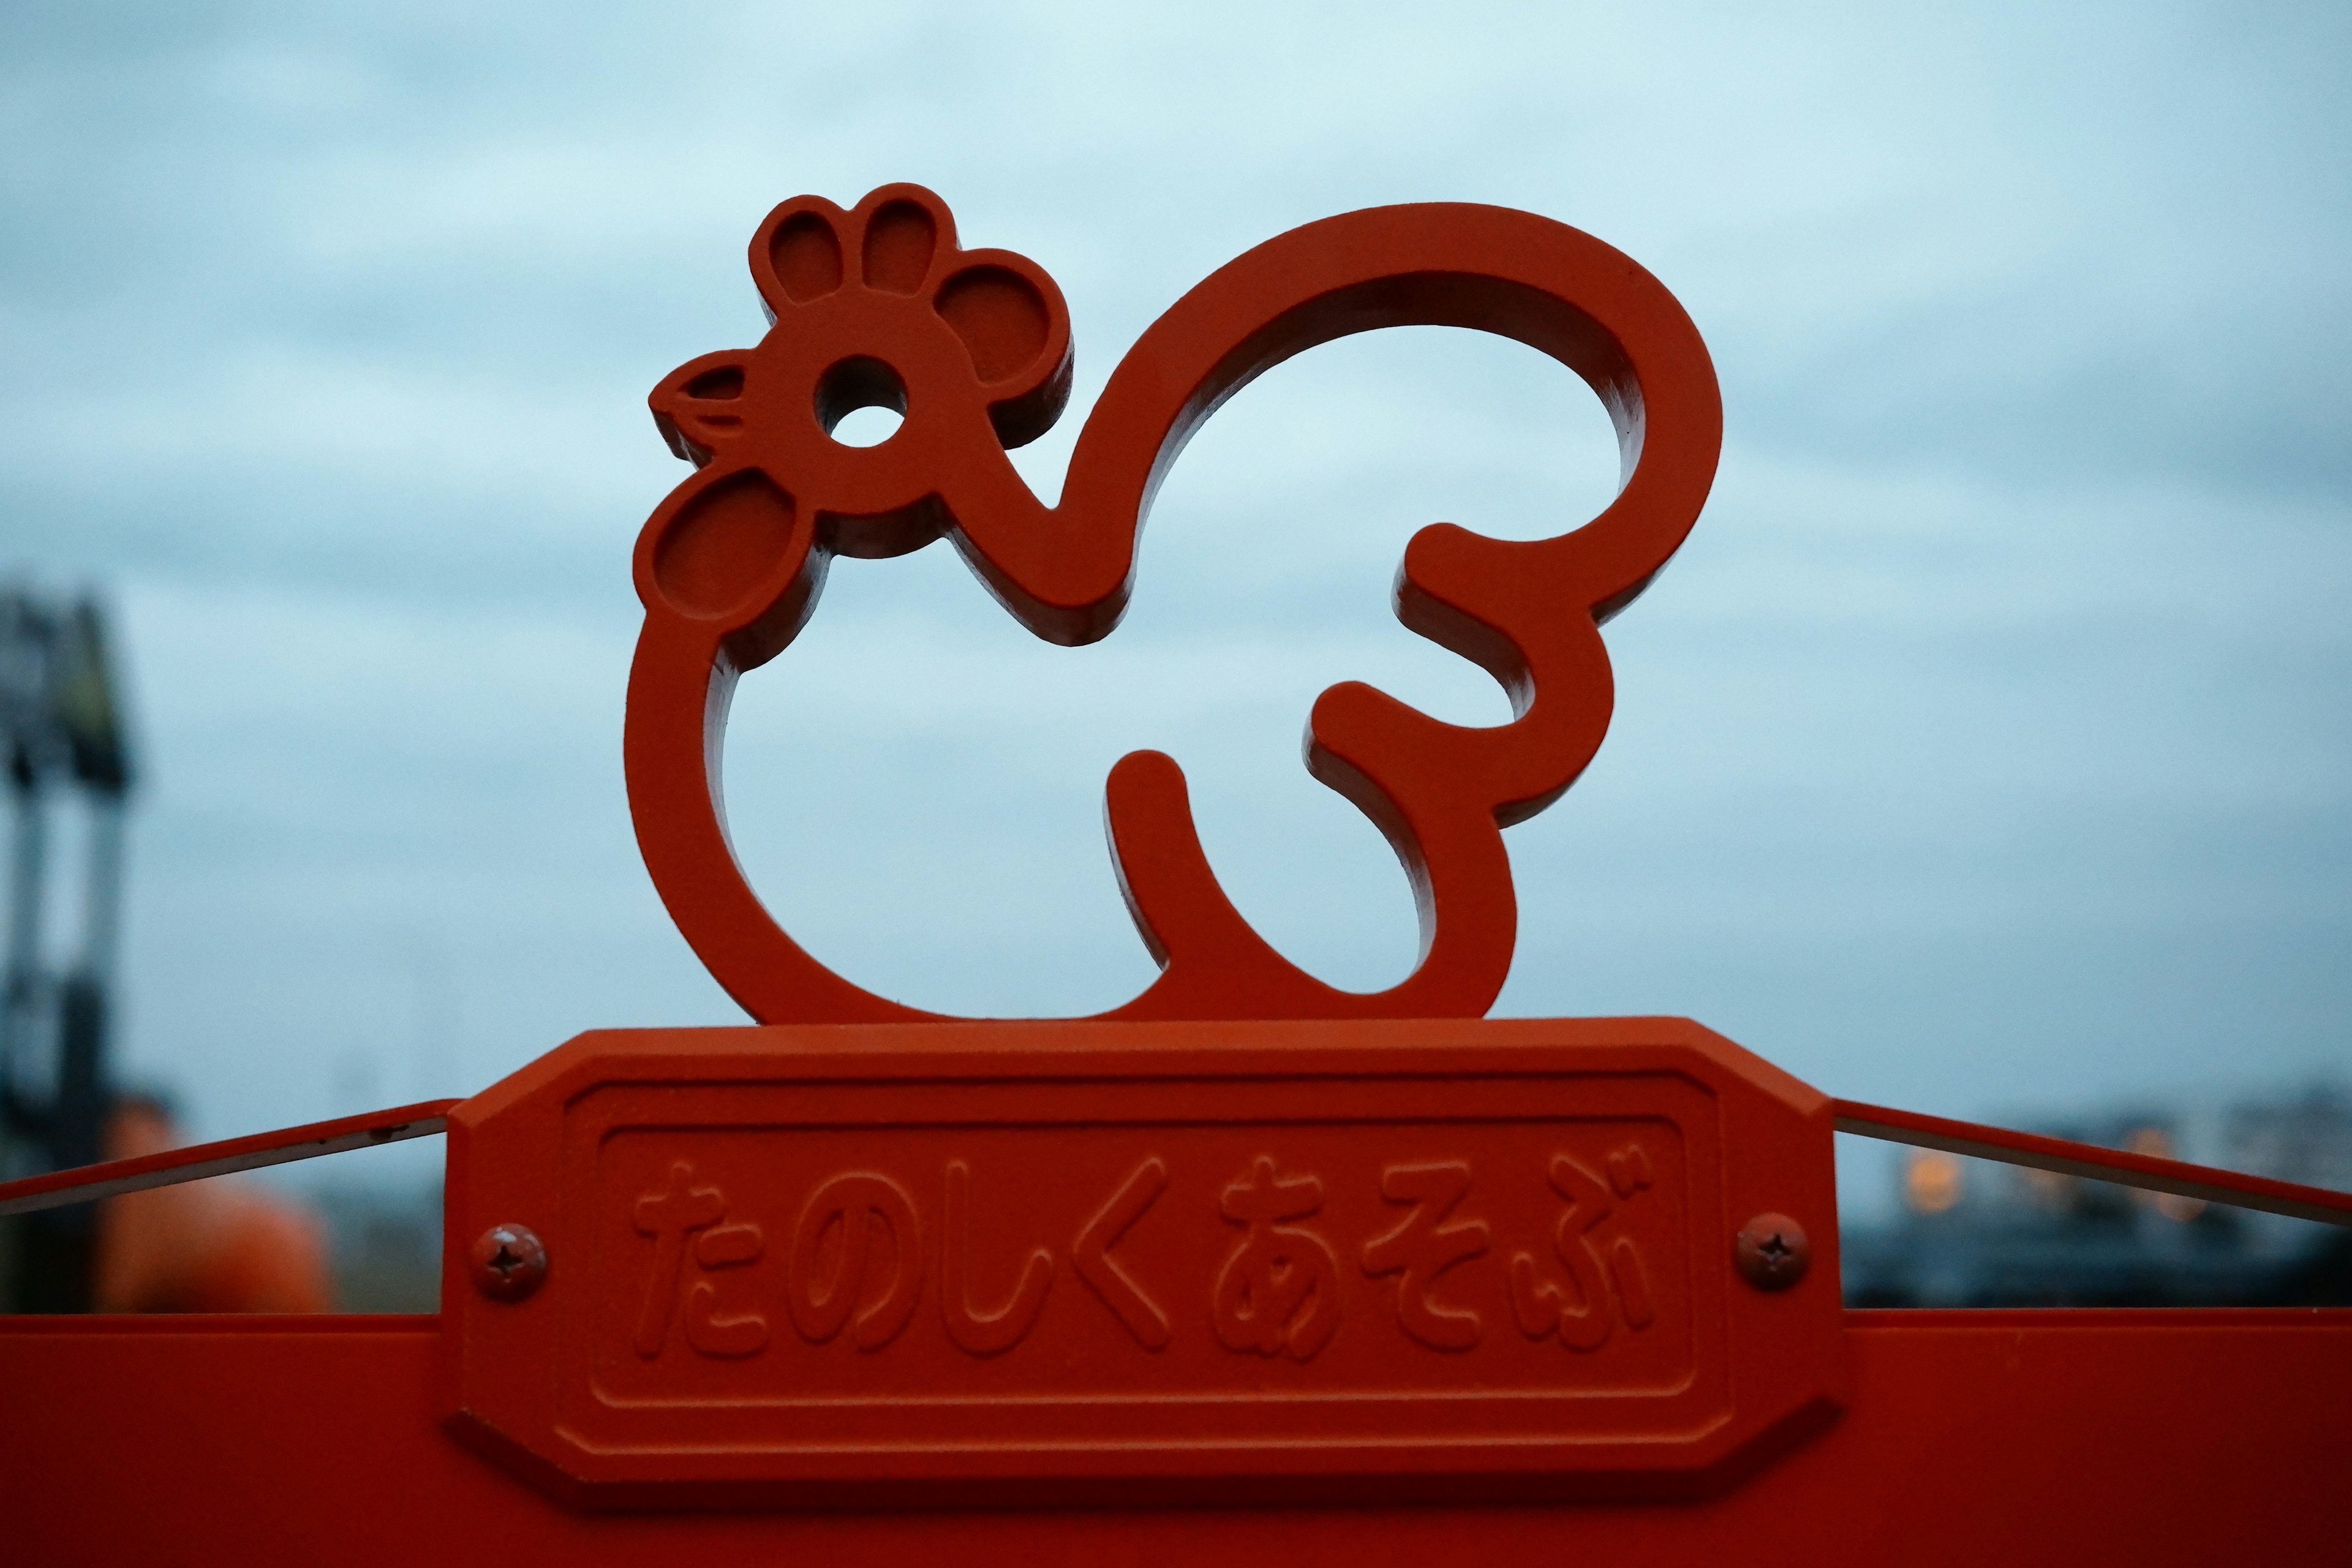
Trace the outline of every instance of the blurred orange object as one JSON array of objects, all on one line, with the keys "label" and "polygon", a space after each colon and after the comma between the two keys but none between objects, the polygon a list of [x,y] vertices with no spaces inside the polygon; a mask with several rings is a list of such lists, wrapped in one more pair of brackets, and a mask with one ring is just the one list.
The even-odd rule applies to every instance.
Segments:
[{"label": "blurred orange object", "polygon": [[[94,1310],[100,1312],[326,1312],[334,1305],[320,1218],[299,1203],[235,1177],[217,1178],[127,1194],[106,1200],[101,1205],[93,1292]],[[108,1128],[107,1158],[122,1159],[166,1152],[183,1142],[168,1111],[153,1100],[132,1098],[119,1107]]]}]

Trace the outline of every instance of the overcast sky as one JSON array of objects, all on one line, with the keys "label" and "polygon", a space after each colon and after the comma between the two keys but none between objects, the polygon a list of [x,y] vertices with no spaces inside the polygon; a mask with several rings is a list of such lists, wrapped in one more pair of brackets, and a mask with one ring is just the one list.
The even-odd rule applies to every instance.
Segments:
[{"label": "overcast sky", "polygon": [[[1509,834],[1523,924],[1503,1014],[1688,1014],[1833,1092],[1961,1116],[2266,1091],[2352,1072],[2352,48],[2343,7],[1275,6],[367,6],[18,4],[0,16],[0,558],[53,587],[98,584],[116,607],[146,770],[132,847],[121,1050],[136,1074],[178,1089],[207,1137],[478,1088],[586,1026],[740,1021],[670,927],[634,853],[618,759],[635,530],[678,479],[643,398],[679,362],[759,336],[743,244],[775,201],[917,179],[953,205],[966,243],[1017,248],[1055,274],[1072,306],[1080,370],[1070,414],[1020,464],[1048,497],[1107,372],[1155,314],[1241,249],[1312,217],[1395,200],[1465,199],[1523,206],[1592,231],[1656,272],[1699,323],[1724,384],[1727,440],[1715,498],[1676,563],[1610,631],[1619,712],[1596,765],[1560,805]],[[1099,830],[1103,773],[1124,750],[1158,745],[1188,768],[1210,857],[1247,916],[1317,973],[1363,989],[1401,979],[1414,952],[1407,886],[1373,828],[1300,769],[1297,738],[1316,691],[1352,677],[1461,721],[1507,716],[1484,675],[1394,625],[1386,587],[1405,539],[1431,521],[1539,537],[1591,514],[1614,481],[1605,416],[1580,382],[1518,344],[1428,329],[1345,341],[1282,367],[1232,402],[1190,448],[1155,510],[1129,622],[1093,649],[1049,648],[998,611],[948,551],[838,567],[810,631],[739,697],[727,787],[739,843],[765,899],[816,953],[872,989],[944,1011],[1057,1015],[1116,1005],[1152,973],[1120,906]]]}]

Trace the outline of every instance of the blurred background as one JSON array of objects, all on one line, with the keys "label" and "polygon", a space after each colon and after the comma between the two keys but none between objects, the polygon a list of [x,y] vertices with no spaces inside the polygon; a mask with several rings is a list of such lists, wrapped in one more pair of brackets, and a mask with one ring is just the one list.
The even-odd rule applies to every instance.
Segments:
[{"label": "blurred background", "polygon": [[[1694,1016],[1832,1093],[2352,1185],[2352,303],[2342,260],[2352,237],[2352,15],[2340,7],[1276,5],[178,6],[22,3],[0,22],[0,560],[28,615],[98,616],[134,771],[112,797],[64,760],[16,766],[54,826],[32,1023],[7,1068],[28,1109],[58,1094],[62,1014],[115,818],[124,824],[104,1015],[109,1082],[144,1090],[173,1138],[211,1139],[478,1089],[586,1026],[740,1021],[671,928],[634,853],[618,759],[635,529],[677,479],[643,398],[678,363],[761,333],[743,246],[775,201],[916,179],[951,203],[966,242],[1020,249],[1056,277],[1073,309],[1079,374],[1069,414],[1018,462],[1049,499],[1090,403],[1128,343],[1189,285],[1255,242],[1320,215],[1383,202],[1461,198],[1530,208],[1592,231],[1655,271],[1697,320],[1723,379],[1727,437],[1714,501],[1670,572],[1608,631],[1620,691],[1612,737],[1574,792],[1510,836],[1522,917],[1506,1013]],[[1343,341],[1281,367],[1237,396],[1192,444],[1157,501],[1129,623],[1095,648],[1047,647],[997,610],[949,551],[838,566],[810,630],[740,692],[726,768],[735,839],[765,899],[823,960],[887,995],[962,1014],[1085,1014],[1127,999],[1152,973],[1120,905],[1098,826],[1103,774],[1120,752],[1150,744],[1185,764],[1210,857],[1245,915],[1335,984],[1384,987],[1413,962],[1411,898],[1376,830],[1299,767],[1297,739],[1316,691],[1357,678],[1459,722],[1507,717],[1484,675],[1394,624],[1386,590],[1405,540],[1438,519],[1514,538],[1556,533],[1607,500],[1616,467],[1603,412],[1575,377],[1519,345],[1432,328]],[[1840,1140],[1858,1300],[2002,1300],[2005,1260],[2071,1236],[2065,1299],[2176,1298],[2226,1252],[2225,1293],[2301,1289],[2311,1237]],[[284,1220],[326,1238],[346,1303],[428,1305],[438,1146],[431,1141],[278,1173]],[[2130,1270],[2191,1247],[2154,1287]]]}]

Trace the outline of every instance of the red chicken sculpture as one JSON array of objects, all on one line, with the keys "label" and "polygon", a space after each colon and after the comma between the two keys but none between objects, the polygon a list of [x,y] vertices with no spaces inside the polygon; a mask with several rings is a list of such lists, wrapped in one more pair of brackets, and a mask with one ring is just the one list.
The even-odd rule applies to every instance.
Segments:
[{"label": "red chicken sculpture", "polygon": [[[1362,210],[1293,229],[1225,265],[1160,317],[1117,367],[1076,442],[1060,506],[1041,504],[1005,455],[1049,429],[1068,398],[1073,357],[1066,306],[1044,269],[1010,251],[961,249],[946,204],[918,185],[879,188],[849,211],[805,195],[776,207],[752,237],[750,268],[773,326],[756,348],[704,355],[673,372],[650,398],[662,434],[700,469],[658,506],[637,542],[635,579],[646,613],[628,692],[627,776],[638,841],[670,913],[713,975],[761,1022],[888,1022],[932,1017],[866,991],[814,959],[761,906],[730,849],[717,765],[732,682],[785,648],[814,611],[832,556],[893,557],[949,537],[1001,604],[1041,638],[1077,646],[1110,634],[1125,610],[1153,490],[1202,421],[1253,377],[1296,353],[1352,332],[1420,323],[1480,329],[1527,342],[1580,374],[1611,411],[1623,458],[1621,493],[1599,517],[1542,541],[1500,542],[1442,522],[1412,538],[1395,582],[1396,614],[1407,626],[1485,668],[1510,694],[1515,719],[1491,729],[1443,723],[1359,682],[1325,690],[1309,719],[1307,767],[1379,826],[1408,870],[1420,912],[1422,957],[1409,978],[1376,994],[1344,992],[1311,977],[1265,943],[1226,899],[1200,847],[1181,769],[1165,753],[1134,752],[1110,772],[1106,812],[1121,890],[1161,976],[1109,1019],[1481,1016],[1510,967],[1517,913],[1501,829],[1554,802],[1588,765],[1606,732],[1613,688],[1599,625],[1635,597],[1682,543],[1707,495],[1720,444],[1720,403],[1697,331],[1662,284],[1620,252],[1567,226],[1520,211],[1447,203]],[[878,405],[905,416],[887,440],[856,447],[830,434],[848,412]]]}]

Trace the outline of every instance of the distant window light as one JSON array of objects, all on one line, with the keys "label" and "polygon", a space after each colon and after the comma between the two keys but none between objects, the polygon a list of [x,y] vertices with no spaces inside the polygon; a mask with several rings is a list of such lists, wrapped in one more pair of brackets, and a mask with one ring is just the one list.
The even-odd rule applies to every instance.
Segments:
[{"label": "distant window light", "polygon": [[1918,1150],[1908,1152],[1904,1176],[1905,1203],[1917,1214],[1937,1214],[1955,1208],[1962,1196],[1963,1174],[1959,1157],[1943,1152]]},{"label": "distant window light", "polygon": [[[2197,1217],[2207,1206],[2204,1200],[2174,1194],[2161,1194],[2139,1189],[2135,1194],[2138,1201],[2154,1207],[2160,1215],[2178,1223],[2185,1223]],[[2145,1126],[2133,1131],[2126,1142],[2129,1152],[2147,1156],[2170,1159],[2176,1157],[2170,1138],[2161,1127]]]},{"label": "distant window light", "polygon": [[2016,1171],[2031,1201],[2039,1207],[2062,1213],[2073,1208],[2077,1197],[2077,1178],[2063,1173],[2032,1167],[2019,1167]]}]

